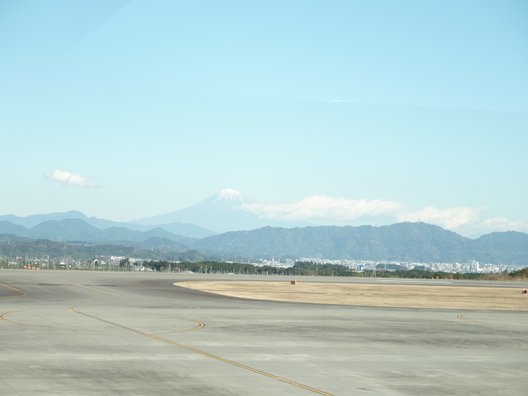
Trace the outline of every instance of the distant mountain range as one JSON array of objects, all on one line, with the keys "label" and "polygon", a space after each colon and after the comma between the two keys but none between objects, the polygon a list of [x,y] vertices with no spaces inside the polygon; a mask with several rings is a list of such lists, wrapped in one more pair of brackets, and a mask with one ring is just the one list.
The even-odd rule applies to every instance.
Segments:
[{"label": "distant mountain range", "polygon": [[381,227],[367,226],[307,226],[303,224],[275,222],[261,218],[247,209],[253,202],[244,197],[237,191],[228,189],[220,192],[193,206],[174,212],[130,222],[118,222],[86,216],[78,211],[35,215],[24,217],[10,215],[0,216],[0,255],[20,254],[25,251],[37,254],[47,254],[41,252],[78,252],[80,248],[87,254],[97,251],[96,244],[102,253],[112,251],[139,254],[143,257],[183,257],[180,253],[191,251],[190,257],[203,257],[233,259],[266,258],[299,258],[303,257],[337,259],[391,260],[421,262],[466,262],[470,260],[492,263],[528,265],[528,234],[516,232],[491,233],[473,240],[433,225],[422,223],[402,223]]},{"label": "distant mountain range", "polygon": [[85,221],[77,218],[69,218],[61,220],[47,220],[40,223],[29,229],[21,225],[17,225],[7,221],[0,221],[0,234],[10,234],[18,237],[22,237],[32,239],[44,239],[59,242],[78,242],[101,243],[110,243],[145,242],[153,238],[161,238],[172,241],[174,247],[183,248],[194,241],[194,239],[178,235],[161,228],[154,228],[147,231],[139,231],[123,227],[111,227],[103,229],[98,228],[91,225]]},{"label": "distant mountain range", "polygon": [[[131,222],[117,222],[93,217],[89,217],[78,211],[70,211],[57,213],[30,215],[26,217],[22,217],[11,215],[6,215],[0,216],[0,234],[10,226],[7,223],[31,229],[44,223],[51,221],[59,222],[65,220],[81,220],[93,227],[100,229],[118,228],[145,232],[154,229],[162,229],[174,234],[191,238],[202,238],[216,234],[215,233],[202,227],[193,224],[175,221],[171,222],[167,222],[161,225],[153,223],[149,225]],[[63,240],[71,240],[69,237]],[[20,234],[13,232],[16,236]],[[23,232],[20,228],[18,232]],[[46,238],[54,240],[56,238]],[[17,231],[17,228],[12,229]],[[31,231],[28,235],[31,235]]]},{"label": "distant mountain range", "polygon": [[[0,256],[23,252],[22,244],[29,253],[50,255],[49,246],[54,246],[52,254],[61,246],[58,252],[63,252],[67,245],[100,244],[100,255],[114,251],[117,256],[125,251],[146,258],[165,257],[176,257],[178,253],[194,251],[193,257],[203,257],[244,260],[259,258],[309,258],[387,260],[414,262],[465,262],[473,260],[489,263],[528,265],[528,234],[514,232],[492,233],[473,240],[433,225],[422,223],[401,223],[388,226],[333,227],[305,227],[292,229],[267,227],[249,231],[238,231],[197,239],[179,236],[160,228],[155,228],[148,231],[140,231],[117,227],[98,229],[79,219],[65,219],[60,221],[48,220],[29,229],[6,221],[0,222]],[[87,252],[97,252],[93,245]],[[69,242],[61,245],[52,245],[58,242]],[[39,250],[38,246],[46,246]],[[46,245],[45,240],[51,241]]]},{"label": "distant mountain range", "polygon": [[34,257],[56,259],[70,258],[75,259],[90,260],[96,257],[105,256],[115,256],[136,257],[154,260],[172,260],[189,261],[204,260],[208,258],[199,252],[194,250],[179,251],[180,245],[173,245],[171,241],[161,238],[152,238],[142,243],[106,244],[100,243],[66,242],[56,242],[42,239],[36,240],[10,235],[0,234],[0,256],[9,257]]},{"label": "distant mountain range", "polygon": [[[311,225],[305,222],[283,221],[263,218],[247,209],[249,204],[256,204],[236,190],[225,189],[189,207],[177,211],[155,216],[127,222],[117,222],[94,217],[89,217],[78,211],[71,211],[56,213],[31,215],[26,217],[10,215],[0,215],[0,222],[8,222],[14,225],[22,226],[30,230],[46,221],[58,221],[75,219],[81,220],[98,229],[121,228],[144,232],[153,229],[162,229],[174,234],[191,238],[203,238],[228,231],[251,230],[267,226],[291,228]],[[3,227],[9,227],[5,223]]]},{"label": "distant mountain range", "polygon": [[226,257],[243,257],[308,258],[386,260],[414,262],[465,262],[476,260],[487,263],[520,264],[528,264],[528,234],[516,232],[503,232],[484,235],[477,239],[469,239],[431,224],[421,223],[401,223],[380,227],[367,226],[353,227],[348,226],[338,227],[334,226],[308,227],[289,229],[268,227],[246,232],[231,232],[206,238],[195,242],[194,247]]}]

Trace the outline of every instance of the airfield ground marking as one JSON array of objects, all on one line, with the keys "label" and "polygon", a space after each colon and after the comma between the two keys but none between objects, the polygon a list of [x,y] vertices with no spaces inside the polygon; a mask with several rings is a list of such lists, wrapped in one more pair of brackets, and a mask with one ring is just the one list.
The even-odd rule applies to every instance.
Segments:
[{"label": "airfield ground marking", "polygon": [[199,321],[194,321],[188,320],[186,321],[192,322],[196,324],[194,327],[186,329],[174,330],[159,332],[155,333],[151,333],[149,334],[160,335],[165,335],[175,333],[184,333],[198,331],[206,327],[206,323]]},{"label": "airfield ground marking", "polygon": [[0,286],[2,286],[9,289],[14,291],[18,293],[18,295],[10,296],[6,296],[0,298],[8,298],[25,296],[26,294],[25,292],[15,287],[4,283],[0,283]]},{"label": "airfield ground marking", "polygon": [[117,323],[83,312],[70,305],[69,310],[93,319],[113,326],[118,327],[137,334],[186,350],[193,353],[237,367],[263,376],[281,382],[324,396],[334,396],[334,395],[325,391],[302,384],[273,374],[265,371],[261,370],[227,359],[221,357],[190,346],[176,342],[172,340],[150,333],[145,332]]},{"label": "airfield ground marking", "polygon": [[77,332],[84,330],[77,327],[72,327],[60,325],[57,325],[45,322],[29,322],[11,319],[11,314],[14,314],[22,312],[42,312],[42,309],[19,309],[17,310],[7,311],[0,314],[0,320],[4,320],[6,322],[27,326],[36,327],[52,328]]},{"label": "airfield ground marking", "polygon": [[3,320],[7,322],[16,323],[21,323],[10,319],[6,318],[6,315],[18,312],[29,311],[31,311],[27,309],[18,309],[20,310],[15,310],[3,312],[0,315],[0,320]]},{"label": "airfield ground marking", "polygon": [[19,312],[23,312],[32,311],[31,309],[16,309],[18,310],[14,310],[3,312],[0,315],[0,320],[3,320],[16,323],[20,323],[7,318],[6,319],[6,315]]},{"label": "airfield ground marking", "polygon": [[[104,290],[91,286],[89,286],[81,284],[73,284],[71,285],[87,289],[98,293],[102,293],[111,295],[116,296],[122,299],[127,300],[127,297],[123,296],[122,294]],[[199,321],[192,321],[197,324],[196,325],[195,327],[188,329],[171,331],[170,333],[179,332],[177,333],[188,332],[197,331],[205,327],[207,325],[203,322]],[[69,307],[70,310],[74,310],[74,307]]]}]

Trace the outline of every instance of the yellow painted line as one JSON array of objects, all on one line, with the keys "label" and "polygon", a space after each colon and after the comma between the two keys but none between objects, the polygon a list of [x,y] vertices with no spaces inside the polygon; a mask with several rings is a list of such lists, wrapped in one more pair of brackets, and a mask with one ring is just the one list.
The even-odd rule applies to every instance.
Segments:
[{"label": "yellow painted line", "polygon": [[221,357],[183,344],[178,343],[172,340],[152,334],[145,334],[146,336],[167,344],[175,346],[206,357],[212,359],[261,375],[269,378],[295,386],[320,395],[330,396],[331,394],[327,392],[287,379],[259,369],[230,360]]},{"label": "yellow painted line", "polygon": [[19,312],[26,311],[28,310],[12,310],[14,311],[9,311],[1,313],[0,316],[0,320],[2,320],[10,322],[17,323],[17,322],[10,320],[12,319],[7,319],[5,316],[8,314]]},{"label": "yellow painted line", "polygon": [[14,291],[18,293],[18,295],[10,296],[6,296],[1,298],[17,297],[26,295],[27,294],[23,291],[17,288],[10,285],[4,283],[0,283],[0,286],[2,286],[9,289]]},{"label": "yellow painted line", "polygon": [[[20,310],[15,310],[4,312],[0,314],[0,320],[3,320],[7,322],[21,325],[26,326],[42,328],[46,328],[61,329],[71,331],[80,331],[84,329],[76,327],[72,327],[53,324],[46,322],[31,322],[20,320],[16,320],[11,318],[12,314],[16,314],[22,312],[41,312],[44,310],[38,309],[18,309]],[[43,319],[44,321],[49,315],[45,315]],[[34,318],[34,315],[31,316]]]},{"label": "yellow painted line", "polygon": [[74,307],[70,307],[71,310],[82,315],[108,324],[117,327],[124,329],[149,338],[171,345],[208,358],[258,374],[268,378],[288,384],[308,391],[317,394],[325,396],[335,396],[332,394],[324,391],[286,378],[275,375],[271,373],[248,366],[201,350],[190,346],[179,343],[174,341],[154,334],[143,332],[121,324],[109,321],[87,313],[80,311]]},{"label": "yellow painted line", "polygon": [[196,321],[190,321],[196,323],[196,326],[193,327],[189,329],[176,330],[168,331],[153,333],[152,334],[160,335],[176,333],[181,333],[197,331],[202,329],[206,327],[206,325],[204,322]]}]

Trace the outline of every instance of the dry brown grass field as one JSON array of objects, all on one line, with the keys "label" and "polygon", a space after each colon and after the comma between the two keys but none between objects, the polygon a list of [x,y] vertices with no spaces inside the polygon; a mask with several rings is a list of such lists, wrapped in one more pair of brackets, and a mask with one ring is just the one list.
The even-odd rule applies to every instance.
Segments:
[{"label": "dry brown grass field", "polygon": [[247,299],[297,302],[326,304],[390,307],[428,308],[463,309],[522,310],[528,310],[528,296],[522,294],[519,288],[462,286],[396,285],[333,283],[297,282],[293,284],[289,282],[213,281],[194,281],[192,282],[178,282],[176,285],[206,292]]}]

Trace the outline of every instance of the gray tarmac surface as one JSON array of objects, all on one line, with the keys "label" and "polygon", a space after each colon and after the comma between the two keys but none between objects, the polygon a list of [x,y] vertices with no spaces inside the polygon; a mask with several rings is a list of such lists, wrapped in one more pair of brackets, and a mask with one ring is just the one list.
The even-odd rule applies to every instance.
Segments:
[{"label": "gray tarmac surface", "polygon": [[[160,273],[126,273],[47,271],[0,271],[0,395],[315,395],[528,395],[528,320],[526,312],[433,310],[429,309],[393,309],[243,300],[203,293],[173,286],[176,281],[214,279],[219,277]],[[290,280],[283,277],[249,277],[227,276],[226,279],[243,279]],[[508,283],[498,285],[518,288],[524,285]],[[381,283],[402,281],[373,280]]]}]

